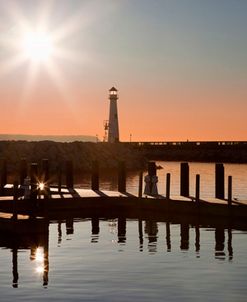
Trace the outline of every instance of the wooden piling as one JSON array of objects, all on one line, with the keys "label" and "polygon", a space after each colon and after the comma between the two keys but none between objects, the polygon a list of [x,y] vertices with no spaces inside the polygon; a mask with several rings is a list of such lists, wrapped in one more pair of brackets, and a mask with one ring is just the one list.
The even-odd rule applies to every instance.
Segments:
[{"label": "wooden piling", "polygon": [[168,199],[169,201],[170,197],[170,187],[171,179],[171,175],[172,174],[168,173],[166,175],[166,199]]},{"label": "wooden piling", "polygon": [[13,213],[12,218],[13,220],[17,220],[17,209],[18,193],[18,181],[14,181],[13,190]]},{"label": "wooden piling", "polygon": [[157,172],[157,170],[156,163],[154,162],[148,162],[148,175],[152,177],[152,176],[156,176]]},{"label": "wooden piling", "polygon": [[67,188],[72,189],[74,188],[74,184],[73,171],[73,162],[71,160],[67,160],[69,161],[66,161],[66,184]]},{"label": "wooden piling", "polygon": [[38,164],[36,163],[32,163],[30,167],[30,172],[31,188],[31,196],[30,196],[32,200],[36,200],[37,198],[38,192],[37,188],[38,178]]},{"label": "wooden piling", "polygon": [[144,172],[140,171],[139,176],[139,182],[138,197],[141,198],[142,197],[143,185],[143,173]]},{"label": "wooden piling", "polygon": [[232,202],[232,176],[228,176],[228,205],[231,206]]},{"label": "wooden piling", "polygon": [[224,183],[224,165],[219,163],[218,162],[215,166],[215,197],[220,199],[224,199],[225,184]]},{"label": "wooden piling", "polygon": [[94,161],[92,162],[92,166],[91,183],[91,189],[95,191],[98,191],[99,189],[99,165],[98,161]]},{"label": "wooden piling", "polygon": [[198,173],[196,176],[196,186],[195,197],[195,201],[198,202],[200,201],[200,176]]},{"label": "wooden piling", "polygon": [[24,185],[24,181],[28,174],[28,167],[26,159],[23,158],[20,163],[20,185]]},{"label": "wooden piling", "polygon": [[126,168],[125,163],[124,161],[120,161],[118,167],[118,191],[121,192],[126,192]]},{"label": "wooden piling", "polygon": [[3,194],[4,194],[4,187],[7,183],[7,163],[5,159],[2,159],[1,162],[1,178],[0,191],[1,191],[0,193]]},{"label": "wooden piling", "polygon": [[49,187],[49,160],[47,159],[42,159],[42,179],[47,186]]},{"label": "wooden piling", "polygon": [[180,168],[180,195],[182,196],[189,197],[189,164],[187,163],[181,163]]},{"label": "wooden piling", "polygon": [[62,179],[62,169],[60,164],[57,168],[57,176],[58,188],[58,192],[61,193]]}]

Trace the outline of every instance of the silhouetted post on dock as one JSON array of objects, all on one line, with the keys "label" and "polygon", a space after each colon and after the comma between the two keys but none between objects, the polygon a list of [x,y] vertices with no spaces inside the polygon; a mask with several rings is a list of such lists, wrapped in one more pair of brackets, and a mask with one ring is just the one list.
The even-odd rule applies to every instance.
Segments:
[{"label": "silhouetted post on dock", "polygon": [[66,161],[66,184],[67,188],[72,189],[74,188],[73,170],[73,162],[71,160],[67,160],[69,161]]},{"label": "silhouetted post on dock", "polygon": [[93,161],[92,164],[92,169],[91,182],[91,186],[92,190],[97,191],[99,190],[99,165],[98,161]]},{"label": "silhouetted post on dock", "polygon": [[126,168],[125,163],[124,161],[120,161],[118,167],[118,191],[121,192],[126,192]]},{"label": "silhouetted post on dock", "polygon": [[12,218],[13,220],[17,220],[17,210],[18,194],[18,181],[14,181],[13,190],[13,214]]},{"label": "silhouetted post on dock", "polygon": [[43,159],[42,162],[42,177],[41,181],[43,181],[44,185],[44,196],[47,198],[49,196],[50,188],[50,184],[49,167],[49,160],[47,159]]},{"label": "silhouetted post on dock", "polygon": [[195,197],[195,201],[198,203],[200,200],[200,176],[198,173],[196,176],[196,188]]},{"label": "silhouetted post on dock", "polygon": [[168,199],[169,201],[170,197],[170,187],[171,179],[171,175],[172,174],[168,173],[166,175],[166,199]]},{"label": "silhouetted post on dock", "polygon": [[215,198],[222,199],[224,199],[225,184],[224,183],[224,165],[219,163],[218,162],[215,166]]},{"label": "silhouetted post on dock", "polygon": [[57,165],[57,176],[58,188],[58,192],[61,193],[62,179],[62,169],[60,164],[58,167]]},{"label": "silhouetted post on dock", "polygon": [[32,163],[30,169],[31,188],[31,199],[35,200],[36,198],[37,200],[38,189],[37,191],[38,174],[38,164],[36,163]]},{"label": "silhouetted post on dock", "polygon": [[140,171],[139,176],[139,182],[138,197],[141,198],[142,197],[143,185],[143,173],[144,172]]},{"label": "silhouetted post on dock", "polygon": [[24,185],[24,181],[28,174],[28,167],[26,159],[23,158],[20,163],[20,185]]},{"label": "silhouetted post on dock", "polygon": [[4,187],[7,183],[7,163],[5,159],[2,159],[1,162],[1,185],[0,190],[2,195],[4,192]]},{"label": "silhouetted post on dock", "polygon": [[189,197],[189,167],[188,163],[181,163],[180,168],[180,195],[182,196]]},{"label": "silhouetted post on dock", "polygon": [[230,206],[232,203],[232,176],[228,176],[228,205]]}]

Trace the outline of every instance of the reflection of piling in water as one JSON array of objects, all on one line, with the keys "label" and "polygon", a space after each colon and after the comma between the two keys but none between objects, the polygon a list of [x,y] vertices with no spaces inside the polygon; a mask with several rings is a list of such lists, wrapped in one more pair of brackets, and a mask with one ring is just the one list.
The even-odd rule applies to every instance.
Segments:
[{"label": "reflection of piling in water", "polygon": [[14,244],[12,251],[12,266],[13,280],[12,284],[13,288],[17,288],[18,286],[18,277],[19,279],[18,270],[18,250],[16,245]]},{"label": "reflection of piling in water", "polygon": [[170,252],[171,250],[171,241],[170,228],[170,224],[168,221],[166,224],[166,237],[167,251]]},{"label": "reflection of piling in water", "polygon": [[188,250],[189,248],[189,225],[187,224],[181,224],[180,226],[181,244],[180,246],[181,250]]},{"label": "reflection of piling in water", "polygon": [[126,218],[118,218],[118,243],[125,243],[126,241]]},{"label": "reflection of piling in water", "polygon": [[230,227],[228,230],[228,246],[229,260],[232,260],[233,258],[233,254],[232,239],[232,230]]},{"label": "reflection of piling in water", "polygon": [[153,221],[145,221],[145,232],[148,236],[148,248],[149,252],[155,253],[157,250],[157,242],[158,226],[157,222]]},{"label": "reflection of piling in water", "polygon": [[49,232],[47,231],[46,235],[45,233],[44,248],[44,263],[43,280],[43,285],[45,288],[48,284],[49,265]]},{"label": "reflection of piling in water", "polygon": [[195,244],[196,252],[199,252],[200,250],[200,230],[199,225],[196,225],[195,228]]},{"label": "reflection of piling in water", "polygon": [[61,221],[58,221],[58,245],[61,244],[62,240],[62,230],[61,225],[62,225]]},{"label": "reflection of piling in water", "polygon": [[73,219],[74,218],[67,218],[66,221],[66,233],[67,235],[74,234]]},{"label": "reflection of piling in water", "polygon": [[98,241],[100,229],[99,224],[99,218],[92,218],[91,220],[92,230],[91,228],[92,236],[91,242],[93,243],[97,243]]},{"label": "reflection of piling in water", "polygon": [[221,258],[223,255],[223,259],[225,255],[224,251],[225,235],[225,233],[224,228],[219,227],[215,229],[215,257],[217,258]]},{"label": "reflection of piling in water", "polygon": [[141,251],[142,253],[143,249],[143,231],[142,220],[138,220],[138,225],[139,241],[139,251]]}]

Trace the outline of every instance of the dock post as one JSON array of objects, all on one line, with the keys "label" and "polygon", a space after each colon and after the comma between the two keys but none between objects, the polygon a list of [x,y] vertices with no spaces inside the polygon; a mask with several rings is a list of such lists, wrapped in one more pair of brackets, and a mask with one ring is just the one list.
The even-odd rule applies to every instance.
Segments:
[{"label": "dock post", "polygon": [[24,185],[24,181],[28,174],[28,170],[27,163],[26,159],[23,158],[20,163],[20,185]]},{"label": "dock post", "polygon": [[125,163],[124,161],[120,161],[118,167],[118,191],[121,192],[126,192],[126,168]]},{"label": "dock post", "polygon": [[37,198],[38,193],[37,186],[38,168],[38,164],[36,163],[32,163],[30,169],[30,173],[31,189],[31,196],[30,196],[32,200],[36,200]]},{"label": "dock post", "polygon": [[196,176],[196,188],[195,197],[195,201],[198,203],[200,200],[200,176],[198,173]]},{"label": "dock post", "polygon": [[0,191],[1,191],[0,193],[3,194],[4,192],[4,187],[7,183],[7,164],[5,159],[2,159],[1,162],[1,180]]},{"label": "dock post", "polygon": [[232,202],[232,176],[228,176],[228,205],[231,206]]},{"label": "dock post", "polygon": [[49,180],[50,182],[49,175],[49,160],[47,159],[43,159],[42,162],[42,180],[44,183],[44,193],[45,197],[49,197],[50,189],[50,185]]},{"label": "dock post", "polygon": [[98,161],[93,161],[92,163],[92,167],[91,184],[91,189],[95,191],[98,191],[99,189],[99,165]]},{"label": "dock post", "polygon": [[141,198],[142,198],[143,184],[143,171],[140,171],[139,176],[139,182],[138,197]]},{"label": "dock post", "polygon": [[169,201],[170,197],[170,185],[171,175],[172,174],[168,173],[166,175],[166,199],[168,199]]},{"label": "dock post", "polygon": [[188,163],[181,163],[180,168],[180,195],[182,196],[189,197],[189,167]]},{"label": "dock post", "polygon": [[61,193],[62,179],[62,169],[60,164],[58,167],[57,165],[57,174],[58,188],[58,193]]},{"label": "dock post", "polygon": [[12,218],[13,220],[17,220],[17,209],[18,193],[18,181],[14,181],[13,190],[13,214]]},{"label": "dock post", "polygon": [[74,187],[73,170],[73,162],[71,160],[67,160],[66,163],[66,185],[68,189],[73,189]]},{"label": "dock post", "polygon": [[215,198],[222,199],[224,199],[224,192],[225,188],[224,181],[224,165],[220,163],[217,163],[215,166]]}]

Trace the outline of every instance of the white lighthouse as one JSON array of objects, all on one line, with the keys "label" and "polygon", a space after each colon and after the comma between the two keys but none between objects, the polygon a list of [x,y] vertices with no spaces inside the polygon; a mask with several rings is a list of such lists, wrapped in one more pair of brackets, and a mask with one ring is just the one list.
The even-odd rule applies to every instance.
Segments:
[{"label": "white lighthouse", "polygon": [[117,102],[118,98],[117,89],[114,87],[112,87],[109,91],[110,109],[109,117],[108,132],[108,142],[112,143],[119,142],[119,130],[118,119]]}]

